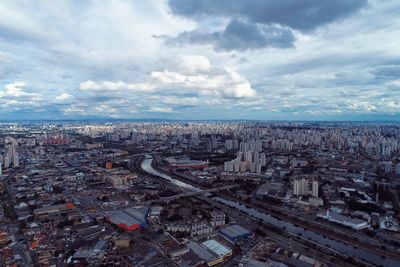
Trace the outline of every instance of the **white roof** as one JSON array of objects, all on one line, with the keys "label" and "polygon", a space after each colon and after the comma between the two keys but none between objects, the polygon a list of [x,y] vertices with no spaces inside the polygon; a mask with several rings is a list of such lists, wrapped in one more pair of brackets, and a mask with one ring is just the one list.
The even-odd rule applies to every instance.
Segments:
[{"label": "white roof", "polygon": [[232,250],[226,247],[220,243],[212,239],[204,242],[201,244],[204,246],[215,253],[216,254],[220,257],[223,257],[228,254],[232,252]]}]

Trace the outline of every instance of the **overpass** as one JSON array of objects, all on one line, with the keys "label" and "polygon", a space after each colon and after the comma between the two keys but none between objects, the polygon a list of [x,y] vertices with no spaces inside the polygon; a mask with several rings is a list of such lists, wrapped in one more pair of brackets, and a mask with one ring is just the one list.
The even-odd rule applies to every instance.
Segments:
[{"label": "overpass", "polygon": [[206,189],[198,191],[183,193],[177,195],[166,197],[151,201],[154,203],[167,202],[167,203],[174,200],[185,197],[187,197],[209,193],[221,191],[237,187],[239,185],[228,185],[226,186],[218,187],[216,188]]},{"label": "overpass", "polygon": [[160,154],[160,152],[156,152],[152,151],[154,152],[145,152],[137,154],[135,154],[130,157],[135,158],[142,156],[146,156],[148,155],[148,156]]}]

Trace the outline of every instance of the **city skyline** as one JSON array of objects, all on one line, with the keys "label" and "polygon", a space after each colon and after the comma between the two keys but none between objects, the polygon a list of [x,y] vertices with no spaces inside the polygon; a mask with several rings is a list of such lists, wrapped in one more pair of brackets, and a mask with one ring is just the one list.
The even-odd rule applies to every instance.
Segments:
[{"label": "city skyline", "polygon": [[396,12],[400,7],[398,1],[350,0],[326,1],[270,1],[242,0],[234,1],[167,0],[157,1],[43,1],[39,4],[19,1],[1,1],[0,7],[0,120],[51,119],[129,119],[212,120],[269,120],[398,121],[400,117],[400,37],[400,20]]},{"label": "city skyline", "polygon": [[400,200],[400,123],[364,122],[338,123],[334,122],[250,121],[168,121],[139,121],[117,120],[99,121],[91,120],[43,121],[0,122],[0,230],[0,265],[11,266],[222,266],[230,267],[275,266],[399,266]]}]

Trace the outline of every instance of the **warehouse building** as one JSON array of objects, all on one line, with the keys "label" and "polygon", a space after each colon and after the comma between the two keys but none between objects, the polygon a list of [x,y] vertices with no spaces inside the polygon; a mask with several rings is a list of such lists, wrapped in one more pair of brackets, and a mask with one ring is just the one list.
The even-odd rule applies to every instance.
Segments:
[{"label": "warehouse building", "polygon": [[321,213],[317,214],[317,218],[318,217],[328,220],[328,221],[336,223],[352,228],[356,230],[360,230],[368,227],[369,226],[367,221],[362,220],[355,218],[350,217],[337,213],[333,211],[327,210],[326,213]]},{"label": "warehouse building", "polygon": [[209,161],[205,161],[197,160],[183,159],[167,158],[166,160],[169,165],[170,169],[175,170],[186,170],[203,169],[208,168]]},{"label": "warehouse building", "polygon": [[46,217],[51,215],[58,214],[66,212],[70,212],[74,210],[75,209],[75,205],[72,203],[66,203],[64,204],[60,204],[47,206],[40,208],[35,209],[34,212],[34,216],[37,217]]},{"label": "warehouse building", "polygon": [[229,241],[234,242],[236,242],[241,239],[245,238],[249,238],[251,235],[251,231],[248,229],[240,225],[236,224],[231,224],[233,225],[228,225],[224,227],[219,231],[222,236]]},{"label": "warehouse building", "polygon": [[128,208],[121,210],[113,211],[107,214],[106,215],[106,220],[113,224],[117,225],[117,226],[125,231],[130,231],[145,227],[147,223],[147,214],[149,209],[147,208],[135,209],[137,208]]},{"label": "warehouse building", "polygon": [[232,256],[232,250],[229,248],[223,245],[217,241],[212,239],[211,239],[202,243],[194,242],[190,242],[188,245],[189,249],[200,258],[208,265],[206,266],[213,266],[222,262],[229,257]]}]

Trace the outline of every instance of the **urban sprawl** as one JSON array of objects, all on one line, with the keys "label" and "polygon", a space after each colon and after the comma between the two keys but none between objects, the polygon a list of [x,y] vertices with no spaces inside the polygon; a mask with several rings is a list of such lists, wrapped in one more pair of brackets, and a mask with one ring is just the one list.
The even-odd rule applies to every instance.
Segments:
[{"label": "urban sprawl", "polygon": [[400,124],[371,122],[334,122],[170,121],[22,121],[0,123],[0,266],[249,266],[400,266]]}]

